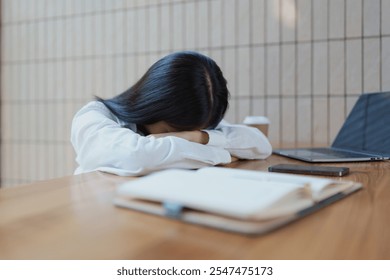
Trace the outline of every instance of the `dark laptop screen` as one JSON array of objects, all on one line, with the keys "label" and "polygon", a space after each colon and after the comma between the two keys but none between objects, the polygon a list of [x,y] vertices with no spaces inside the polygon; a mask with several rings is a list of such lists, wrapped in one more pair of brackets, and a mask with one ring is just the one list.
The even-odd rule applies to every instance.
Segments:
[{"label": "dark laptop screen", "polygon": [[351,149],[359,151],[364,151],[387,156],[390,156],[390,92],[381,93],[362,94],[353,108],[344,124],[333,143],[332,147],[338,148]]}]

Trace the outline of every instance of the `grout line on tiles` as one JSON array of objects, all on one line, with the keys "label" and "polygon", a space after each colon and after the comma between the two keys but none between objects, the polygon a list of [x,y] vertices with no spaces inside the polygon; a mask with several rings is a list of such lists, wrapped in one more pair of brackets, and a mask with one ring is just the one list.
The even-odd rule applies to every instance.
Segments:
[{"label": "grout line on tiles", "polygon": [[218,1],[216,0],[188,0],[180,2],[179,1],[173,2],[162,3],[146,5],[142,5],[133,7],[115,8],[115,9],[100,10],[88,12],[83,12],[67,14],[66,15],[54,16],[39,17],[34,19],[25,19],[17,21],[10,21],[2,23],[2,25],[7,26],[21,25],[34,23],[55,21],[56,20],[63,20],[71,18],[84,18],[90,16],[102,15],[109,14],[115,14],[120,12],[154,8],[156,7],[159,8],[166,6],[173,5],[184,5],[192,3],[196,3],[210,1]]},{"label": "grout line on tiles", "polygon": [[[297,28],[294,29],[294,44],[293,42],[294,48],[294,57],[295,55],[294,62],[294,83],[295,111],[295,118],[294,116],[295,125],[294,146],[296,147],[298,144],[298,138],[299,140],[298,133],[299,122],[298,114],[299,110],[298,109],[298,82],[297,84],[298,76],[298,58],[297,37]],[[295,27],[297,27],[298,23],[298,19],[297,15],[294,19],[294,20]],[[294,4],[296,8],[297,6],[297,1],[299,0],[294,0]]]},{"label": "grout line on tiles", "polygon": [[314,131],[315,127],[314,122],[315,117],[314,106],[314,96],[313,92],[314,88],[314,78],[313,71],[314,67],[313,66],[314,62],[313,51],[313,43],[314,45],[313,38],[313,27],[314,23],[313,14],[313,2],[310,2],[310,43],[309,41],[310,47],[310,72],[309,70],[310,76],[310,94],[311,120],[310,124],[311,128],[310,139],[311,146],[313,146],[314,142]]},{"label": "grout line on tiles", "polygon": [[[254,58],[253,51],[254,53],[253,48],[249,48],[249,75],[250,79],[249,86],[250,102],[249,111],[249,115],[253,115],[253,94],[254,96],[253,81],[254,74],[253,67],[253,56]],[[252,10],[253,9],[252,5],[252,1],[249,1],[249,45],[253,44],[253,27],[252,23],[253,19]]]},{"label": "grout line on tiles", "polygon": [[[327,108],[328,114],[328,141],[329,143],[330,128],[330,124],[329,120],[330,116],[330,108],[329,104],[330,94],[330,51],[330,42],[328,39],[326,44],[327,48],[327,87],[326,96],[328,103],[328,110]],[[327,38],[331,37],[330,36],[330,4],[328,0],[327,5],[327,28],[326,32],[327,34]]]},{"label": "grout line on tiles", "polygon": [[382,48],[382,0],[378,0],[380,1],[379,4],[380,5],[379,10],[379,90],[381,93],[383,89],[382,84],[382,61],[383,57]]},{"label": "grout line on tiles", "polygon": [[268,53],[268,48],[266,47],[270,45],[266,44],[266,43],[268,40],[267,35],[268,37],[267,26],[267,7],[268,9],[267,3],[269,2],[265,1],[264,2],[264,12],[265,10],[263,22],[265,23],[263,24],[264,30],[264,43],[265,41],[264,48],[264,105],[263,103],[265,115],[267,116],[269,115],[268,111],[268,107],[266,104],[268,100],[268,88],[267,90],[268,83],[267,78],[268,80],[268,74],[267,76],[268,70],[267,72],[268,66],[268,61],[267,57]]},{"label": "grout line on tiles", "polygon": [[[145,51],[127,52],[107,54],[95,55],[64,56],[48,58],[38,58],[18,60],[3,60],[3,65],[27,64],[46,63],[50,63],[70,61],[82,61],[96,59],[100,59],[117,58],[138,56],[157,55],[161,55],[162,53],[166,53],[170,51],[174,51],[176,49],[162,49],[157,51]],[[212,47],[195,47],[199,52],[211,50],[209,51],[225,50],[241,48],[248,48],[265,47],[279,46],[290,45],[294,46],[304,44],[316,43],[325,42],[343,42],[345,41],[342,37],[337,39],[331,39],[327,40],[325,39],[309,41],[308,40],[295,42],[291,41],[289,42],[256,44],[242,44],[222,46]],[[348,40],[375,39],[390,38],[390,35],[377,36],[355,37],[346,38]]]},{"label": "grout line on tiles", "polygon": [[[234,95],[238,97],[240,97],[239,88],[238,67],[238,56],[239,52],[237,47],[235,47],[234,50],[234,64],[235,68],[234,75],[235,82]],[[238,13],[239,15],[238,8],[238,0],[235,0],[234,3],[235,7],[234,14],[234,26],[235,42],[235,46],[237,46],[238,42]],[[234,118],[236,123],[240,122],[239,118],[240,98],[237,98],[235,104],[234,102],[235,110],[235,114]]]},{"label": "grout line on tiles", "polygon": [[[344,66],[344,83],[343,87],[344,95],[344,116],[347,116],[347,72],[347,42],[346,38],[347,30],[346,26],[347,24],[347,13],[346,8],[347,10],[346,3],[344,0],[344,34],[343,47],[344,63],[343,68]],[[329,139],[328,141],[330,142],[330,139],[328,138]],[[328,101],[329,103],[329,98]]]},{"label": "grout line on tiles", "polygon": [[[282,142],[283,136],[283,118],[282,116],[283,108],[282,88],[283,72],[282,66],[283,68],[282,61],[282,44],[281,46],[282,38],[282,26],[279,20],[278,33],[279,31],[279,35],[278,42],[279,40],[278,49],[278,54],[279,64],[278,68],[279,74],[279,90],[278,94],[279,98],[279,133],[277,146],[280,146]],[[277,17],[280,19],[281,18],[282,6],[282,1],[279,0],[279,9]]]},{"label": "grout line on tiles", "polygon": [[[60,99],[3,99],[2,102],[3,105],[16,105],[27,104],[31,105],[38,104],[73,104],[78,106],[84,103],[93,98],[92,94],[90,98],[70,99],[64,99],[66,98]],[[275,99],[292,98],[296,99],[305,98],[309,98],[312,96],[309,94],[304,94],[300,95],[296,95],[274,96],[268,96],[267,99]],[[266,98],[263,96],[259,96],[243,95],[241,96],[231,96],[230,99],[233,100],[238,100],[242,98],[257,100]],[[326,98],[329,96],[326,94],[318,94],[315,98]],[[331,96],[333,97],[343,98],[345,96],[342,94],[335,94]],[[349,94],[348,97],[358,97],[361,95],[358,93],[354,94]]]},{"label": "grout line on tiles", "polygon": [[[365,69],[364,68],[365,64],[364,47],[364,41],[366,37],[364,35],[364,0],[361,0],[362,6],[361,12],[361,16],[362,20],[361,25],[362,34],[361,39],[361,54],[362,60],[361,83],[361,88],[362,92],[366,91],[364,89],[365,84],[364,81],[364,73]],[[346,118],[346,115],[344,115],[344,118]]]}]

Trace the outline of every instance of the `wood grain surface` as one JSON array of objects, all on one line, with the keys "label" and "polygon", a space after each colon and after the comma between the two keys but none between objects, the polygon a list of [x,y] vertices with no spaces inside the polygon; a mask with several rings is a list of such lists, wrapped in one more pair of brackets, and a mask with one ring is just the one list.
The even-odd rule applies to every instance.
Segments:
[{"label": "wood grain surface", "polygon": [[[119,183],[136,179],[116,176],[98,172],[66,177],[17,187],[0,189],[0,259],[390,259],[390,161],[370,163],[342,163],[325,165],[350,167],[350,174],[341,179],[358,181],[364,185],[363,189],[319,211],[265,235],[249,236],[226,232],[115,207],[112,203],[116,187]],[[274,155],[266,160],[240,161],[231,164],[227,167],[255,170],[267,170],[268,166],[280,163],[304,163]]]}]

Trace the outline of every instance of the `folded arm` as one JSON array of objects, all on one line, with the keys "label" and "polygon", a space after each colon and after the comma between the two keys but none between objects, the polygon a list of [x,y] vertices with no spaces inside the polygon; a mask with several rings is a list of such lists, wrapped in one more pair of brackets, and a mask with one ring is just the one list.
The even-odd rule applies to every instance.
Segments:
[{"label": "folded arm", "polygon": [[113,118],[112,114],[104,105],[99,102],[91,102],[76,114],[72,124],[71,141],[76,152],[77,156],[76,160],[79,164],[78,173],[96,170],[106,171],[120,175],[142,175],[157,170],[167,168],[198,168],[211,165],[224,164],[231,162],[231,157],[228,151],[221,147],[205,145],[189,141],[177,136],[156,137],[152,135],[147,137],[142,136],[127,128],[121,127]]},{"label": "folded arm", "polygon": [[271,155],[272,151],[272,147],[266,136],[259,130],[255,128],[244,125],[234,124],[230,124],[223,120],[214,130],[207,130],[209,137],[208,145],[221,147],[227,150],[234,157],[242,159],[264,159]]},{"label": "folded arm", "polygon": [[157,134],[151,135],[157,138],[171,136],[179,137],[187,140],[193,142],[210,146],[214,146],[223,148],[231,154],[233,161],[237,158],[246,159],[263,159],[269,156],[272,152],[272,148],[270,143],[265,135],[257,129],[243,125],[232,125],[225,121],[223,121],[215,128],[217,129],[201,131],[186,131]]},{"label": "folded arm", "polygon": [[200,144],[207,144],[209,141],[209,135],[208,133],[204,131],[195,130],[193,131],[186,131],[174,132],[155,134],[154,134],[149,135],[158,138],[160,138],[170,136],[178,137],[184,139],[188,140],[188,141]]}]

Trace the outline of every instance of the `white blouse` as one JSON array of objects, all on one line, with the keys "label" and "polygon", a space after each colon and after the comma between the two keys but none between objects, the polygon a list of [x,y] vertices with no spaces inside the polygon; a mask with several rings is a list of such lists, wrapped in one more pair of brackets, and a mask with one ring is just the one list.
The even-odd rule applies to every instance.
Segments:
[{"label": "white blouse", "polygon": [[232,125],[223,120],[214,130],[205,130],[209,135],[209,141],[207,145],[195,143],[178,137],[170,136],[158,138],[151,136],[144,136],[138,133],[135,124],[125,127],[123,122],[116,117],[102,102],[92,101],[77,112],[73,119],[71,133],[71,141],[77,155],[76,161],[80,166],[76,169],[75,174],[98,170],[124,176],[132,176],[143,175],[158,170],[170,168],[176,168],[195,169],[207,166],[231,163],[231,155],[241,159],[265,159],[272,153],[272,148],[266,136],[256,129],[242,125]]}]

